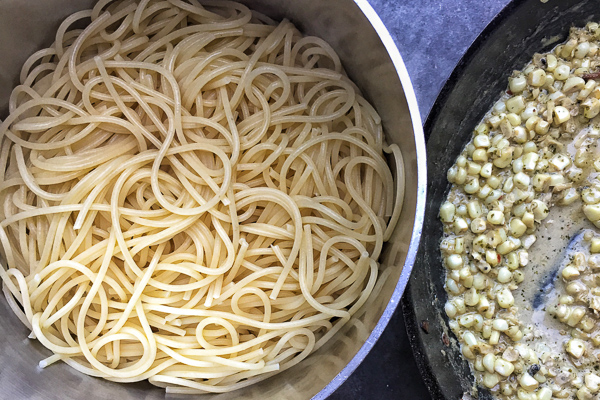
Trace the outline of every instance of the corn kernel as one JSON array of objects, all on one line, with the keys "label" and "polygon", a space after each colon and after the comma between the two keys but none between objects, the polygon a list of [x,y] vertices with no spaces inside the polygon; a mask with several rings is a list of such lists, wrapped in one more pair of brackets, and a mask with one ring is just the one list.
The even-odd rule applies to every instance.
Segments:
[{"label": "corn kernel", "polygon": [[506,377],[510,376],[513,373],[514,369],[514,365],[511,363],[501,358],[497,358],[494,364],[494,370],[499,374]]},{"label": "corn kernel", "polygon": [[562,90],[566,93],[573,90],[580,90],[584,88],[585,86],[585,81],[580,77],[572,76],[567,79],[564,84]]},{"label": "corn kernel", "polygon": [[493,210],[488,212],[487,217],[487,221],[495,225],[500,225],[504,224],[505,220],[504,213],[500,211],[496,210]]},{"label": "corn kernel", "polygon": [[513,97],[508,99],[506,102],[506,108],[509,112],[517,114],[521,113],[525,108],[525,102],[523,96],[519,95]]},{"label": "corn kernel", "polygon": [[507,283],[511,281],[512,279],[512,274],[508,267],[504,266],[506,267],[502,267],[498,270],[497,281],[501,283]]},{"label": "corn kernel", "polygon": [[558,106],[554,108],[554,122],[557,124],[561,124],[569,120],[571,116],[569,110],[566,108],[562,106]]},{"label": "corn kernel", "polygon": [[526,372],[520,376],[519,381],[520,386],[524,389],[530,392],[534,391],[539,385],[539,382],[528,373]]},{"label": "corn kernel", "polygon": [[517,75],[519,76],[513,78],[509,78],[509,88],[512,93],[515,94],[521,93],[526,87],[527,85],[527,81],[524,75]]},{"label": "corn kernel", "polygon": [[503,308],[508,308],[514,305],[514,298],[511,291],[507,288],[503,288],[497,293],[496,298],[499,305]]},{"label": "corn kernel", "polygon": [[455,214],[455,205],[450,202],[444,202],[440,208],[440,217],[443,222],[448,223],[452,222],[454,218]]},{"label": "corn kernel", "polygon": [[575,279],[580,276],[580,274],[577,268],[569,265],[564,268],[561,273],[563,278],[568,281],[568,280],[572,280]]},{"label": "corn kernel", "polygon": [[490,389],[494,387],[499,383],[500,379],[498,375],[494,373],[485,373],[483,379],[483,383],[486,387]]},{"label": "corn kernel", "polygon": [[590,241],[590,252],[593,253],[600,253],[600,237],[593,237]]},{"label": "corn kernel", "polygon": [[570,75],[570,69],[567,65],[563,64],[557,66],[553,72],[553,75],[555,79],[559,81],[563,81],[567,79]]},{"label": "corn kernel", "polygon": [[448,268],[455,270],[461,268],[463,265],[463,257],[457,254],[452,254],[447,257],[446,258],[446,264]]},{"label": "corn kernel", "polygon": [[579,339],[571,339],[567,342],[566,347],[566,351],[574,357],[578,359],[579,358],[584,354],[585,350],[585,345],[583,341]]},{"label": "corn kernel", "polygon": [[539,87],[543,86],[546,80],[546,74],[544,70],[542,69],[536,69],[528,74],[528,83],[533,86],[538,87]]}]

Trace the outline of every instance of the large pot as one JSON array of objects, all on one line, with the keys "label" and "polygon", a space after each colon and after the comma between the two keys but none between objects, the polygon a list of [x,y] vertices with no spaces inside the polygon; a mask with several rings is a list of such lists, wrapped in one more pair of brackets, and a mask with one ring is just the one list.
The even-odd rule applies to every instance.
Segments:
[{"label": "large pot", "polygon": [[[371,349],[390,319],[402,295],[412,269],[420,237],[425,203],[425,149],[420,117],[414,93],[401,57],[391,37],[366,0],[342,0],[324,1],[244,0],[248,5],[276,19],[289,18],[306,34],[320,36],[329,42],[338,53],[348,73],[380,113],[389,142],[398,144],[403,152],[406,175],[406,192],[400,221],[383,254],[379,281],[370,299],[345,328],[314,354],[296,366],[267,380],[233,394],[211,395],[210,399],[253,399],[266,398],[291,399],[325,398],[347,378]],[[43,370],[38,369],[37,363],[51,354],[36,341],[27,339],[29,333],[12,313],[2,297],[0,306],[0,398],[5,399],[158,399],[165,398],[165,392],[146,383],[118,384],[86,376],[60,363]],[[40,1],[4,0],[0,4],[0,117],[6,116],[8,97],[17,80],[21,66],[28,56],[40,48],[50,45],[60,22],[72,12],[92,7],[93,0],[50,0]]]}]

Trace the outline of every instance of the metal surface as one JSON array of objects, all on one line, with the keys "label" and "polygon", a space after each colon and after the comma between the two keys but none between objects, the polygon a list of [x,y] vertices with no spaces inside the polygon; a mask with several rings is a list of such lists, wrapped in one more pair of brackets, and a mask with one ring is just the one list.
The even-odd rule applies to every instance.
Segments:
[{"label": "metal surface", "polygon": [[[449,330],[443,306],[447,298],[443,288],[445,272],[440,256],[439,245],[442,233],[442,225],[438,218],[438,210],[450,187],[446,179],[446,172],[471,137],[472,130],[506,88],[508,78],[513,70],[523,68],[536,52],[547,51],[565,39],[571,26],[583,26],[587,21],[600,19],[597,0],[564,0],[542,3],[538,0],[514,0],[486,28],[463,57],[443,88],[425,124],[428,158],[428,198],[422,239],[414,270],[402,304],[410,340],[421,372],[433,398],[455,400],[462,398],[463,393],[471,391],[473,379],[468,366],[459,353],[455,337]],[[479,399],[490,399],[489,392],[480,391]],[[428,324],[428,334],[421,328],[425,320]]]},{"label": "metal surface", "polygon": [[[327,40],[338,53],[348,73],[380,113],[389,142],[398,143],[404,155],[407,188],[400,222],[385,248],[381,260],[380,276],[373,295],[347,326],[318,351],[296,366],[254,386],[229,394],[201,396],[210,399],[230,399],[281,398],[290,399],[325,398],[347,378],[367,354],[389,321],[402,295],[412,268],[420,237],[425,204],[426,175],[424,142],[417,102],[403,62],[389,34],[375,13],[365,0],[336,0],[321,2],[306,0],[293,1],[273,0],[256,1],[246,0],[248,5],[275,18],[288,18],[307,34],[317,35]],[[190,398],[186,396],[165,395],[164,391],[146,383],[118,384],[82,375],[64,364],[57,364],[41,371],[37,366],[38,361],[51,354],[36,341],[27,339],[28,333],[1,298],[0,306],[0,398],[41,400],[64,399],[98,399],[117,398],[121,400],[137,399]],[[0,4],[0,91],[0,116],[6,115],[6,105],[10,89],[17,83],[20,66],[33,51],[51,44],[54,32],[63,18],[76,10],[88,8],[92,1],[62,0],[3,0]]]}]

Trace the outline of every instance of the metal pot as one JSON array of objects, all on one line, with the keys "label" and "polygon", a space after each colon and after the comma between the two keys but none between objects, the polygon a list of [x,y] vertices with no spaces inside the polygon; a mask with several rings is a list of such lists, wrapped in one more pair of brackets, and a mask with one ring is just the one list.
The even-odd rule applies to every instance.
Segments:
[{"label": "metal pot", "polygon": [[[280,398],[291,399],[326,398],[347,378],[371,349],[390,319],[401,297],[411,272],[420,237],[425,203],[425,149],[420,117],[412,86],[400,55],[385,27],[366,0],[338,0],[322,2],[306,0],[288,1],[278,0],[245,0],[248,5],[276,19],[288,18],[307,34],[320,36],[329,42],[338,53],[348,73],[380,113],[389,142],[399,144],[404,156],[407,189],[400,221],[381,258],[380,278],[371,298],[352,320],[322,348],[294,367],[260,383],[234,393],[208,396],[212,399],[236,398],[241,399]],[[118,384],[83,375],[64,364],[54,365],[44,370],[38,369],[37,363],[51,354],[36,341],[27,339],[29,333],[12,313],[3,298],[0,305],[0,398],[7,399],[130,399],[165,399],[165,392],[146,383]],[[91,7],[93,0],[56,0],[36,1],[6,0],[0,3],[0,115],[5,117],[10,90],[16,85],[21,66],[29,55],[52,42],[56,30],[62,20],[73,12]]]},{"label": "metal pot", "polygon": [[[514,69],[521,70],[536,52],[547,51],[566,39],[570,26],[584,26],[589,20],[598,20],[597,0],[566,0],[542,2],[538,0],[514,0],[492,21],[473,43],[450,76],[439,95],[425,124],[428,159],[428,198],[422,239],[414,270],[403,301],[403,309],[410,341],[422,375],[434,399],[461,399],[464,392],[472,392],[474,379],[467,363],[460,354],[456,339],[448,327],[448,320],[443,310],[447,297],[443,287],[446,273],[440,255],[439,245],[442,235],[442,224],[438,218],[438,211],[450,188],[446,178],[446,173],[471,137],[474,128],[506,88],[508,78]],[[489,392],[479,389],[479,399],[491,399]]]}]

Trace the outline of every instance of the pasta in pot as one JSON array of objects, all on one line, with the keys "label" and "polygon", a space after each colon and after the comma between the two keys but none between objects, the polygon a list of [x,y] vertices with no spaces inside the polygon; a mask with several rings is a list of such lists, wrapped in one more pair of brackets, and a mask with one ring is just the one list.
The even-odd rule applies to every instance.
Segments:
[{"label": "pasta in pot", "polygon": [[[120,382],[145,380],[177,393],[222,392],[243,387],[296,364],[334,335],[369,296],[377,277],[379,256],[398,219],[402,205],[404,178],[399,146],[386,144],[378,115],[344,73],[337,55],[321,38],[303,37],[289,21],[277,23],[234,2],[99,1],[95,8],[73,14],[59,27],[54,45],[31,55],[10,98],[10,115],[0,124],[1,206],[0,241],[8,269],[0,268],[4,293],[15,314],[54,355],[39,363],[43,367],[60,360],[86,374]],[[396,169],[392,175],[384,153],[395,158]],[[81,21],[92,20],[84,30],[71,28]]]}]

